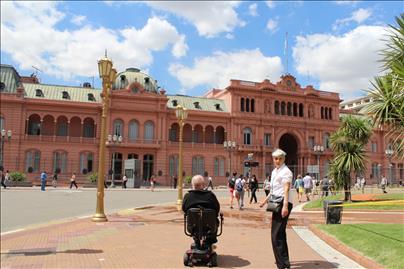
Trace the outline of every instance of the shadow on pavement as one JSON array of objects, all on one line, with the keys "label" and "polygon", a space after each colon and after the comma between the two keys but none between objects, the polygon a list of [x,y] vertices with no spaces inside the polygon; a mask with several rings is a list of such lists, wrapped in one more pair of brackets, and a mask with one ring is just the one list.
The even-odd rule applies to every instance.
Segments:
[{"label": "shadow on pavement", "polygon": [[243,259],[238,256],[228,255],[224,255],[218,254],[218,266],[222,268],[232,268],[243,267],[247,266],[251,264],[248,260]]},{"label": "shadow on pavement", "polygon": [[30,256],[39,256],[57,254],[63,253],[70,254],[94,254],[103,253],[103,251],[102,250],[90,249],[78,249],[72,250],[56,251],[56,249],[52,248],[45,249],[43,248],[40,248],[36,249],[28,249],[12,250],[5,253],[1,253],[1,255],[14,255],[19,256],[17,255]]},{"label": "shadow on pavement", "polygon": [[325,261],[317,261],[313,260],[315,261],[309,261],[291,262],[291,268],[298,269],[311,269],[315,268],[324,269],[338,268],[338,265],[340,264],[335,264]]}]

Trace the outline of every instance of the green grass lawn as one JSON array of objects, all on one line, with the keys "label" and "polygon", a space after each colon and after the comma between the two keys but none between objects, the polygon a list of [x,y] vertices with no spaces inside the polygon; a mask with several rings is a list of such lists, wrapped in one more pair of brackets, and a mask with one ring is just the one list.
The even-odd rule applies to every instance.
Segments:
[{"label": "green grass lawn", "polygon": [[[349,207],[345,207],[344,210],[355,209],[355,210],[359,209],[372,210],[404,210],[404,204],[388,204],[384,205],[380,204],[380,205],[376,204],[372,205],[360,205],[364,202],[352,202]],[[343,200],[343,195],[338,195],[334,196],[328,196],[326,199],[322,198],[315,200],[311,201],[303,207],[307,210],[314,209],[323,209],[323,200]],[[387,194],[379,194],[375,196],[377,198],[381,200],[404,200],[404,193],[389,193]]]},{"label": "green grass lawn", "polygon": [[404,226],[401,224],[344,224],[340,225],[318,225],[317,227],[354,249],[389,269],[404,268]]}]

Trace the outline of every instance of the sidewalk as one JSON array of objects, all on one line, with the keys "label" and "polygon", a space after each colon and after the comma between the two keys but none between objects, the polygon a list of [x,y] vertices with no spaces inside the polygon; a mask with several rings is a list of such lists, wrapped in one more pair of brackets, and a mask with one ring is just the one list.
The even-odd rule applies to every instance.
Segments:
[{"label": "sidewalk", "polygon": [[[105,223],[93,223],[89,218],[79,219],[69,222],[5,235],[1,236],[1,268],[183,268],[182,260],[183,254],[191,244],[192,239],[183,234],[183,214],[177,211],[175,205],[169,205],[137,210],[127,210],[108,216],[109,221]],[[244,211],[230,210],[225,203],[221,203],[225,218],[223,232],[217,245],[218,260],[219,268],[235,268],[239,267],[254,268],[275,268],[270,239],[270,215],[256,205],[252,205]],[[313,250],[289,227],[287,231],[290,256],[293,268],[336,268],[336,265],[328,262]],[[292,214],[291,224],[294,218]]]}]

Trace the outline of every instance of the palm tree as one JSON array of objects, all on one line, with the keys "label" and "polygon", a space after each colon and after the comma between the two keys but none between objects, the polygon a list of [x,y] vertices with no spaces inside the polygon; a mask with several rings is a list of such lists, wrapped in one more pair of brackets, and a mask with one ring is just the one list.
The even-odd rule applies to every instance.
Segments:
[{"label": "palm tree", "polygon": [[366,168],[366,160],[365,147],[369,140],[372,133],[372,130],[369,121],[360,117],[350,115],[343,118],[339,129],[331,135],[330,139],[331,147],[334,152],[334,157],[331,161],[330,165],[329,176],[334,179],[338,189],[339,188],[343,187],[345,194],[345,201],[351,201],[351,195],[350,191],[351,187],[351,172],[363,173]]},{"label": "palm tree", "polygon": [[404,12],[396,18],[397,26],[389,25],[386,42],[386,48],[380,52],[383,56],[382,63],[382,71],[386,73],[381,76],[375,77],[372,83],[373,89],[369,90],[369,95],[373,101],[368,104],[361,112],[369,114],[373,120],[374,125],[377,127],[387,126],[389,130],[386,135],[393,138],[393,147],[396,149],[395,154],[400,158],[404,158],[404,140],[402,134],[404,134]]}]

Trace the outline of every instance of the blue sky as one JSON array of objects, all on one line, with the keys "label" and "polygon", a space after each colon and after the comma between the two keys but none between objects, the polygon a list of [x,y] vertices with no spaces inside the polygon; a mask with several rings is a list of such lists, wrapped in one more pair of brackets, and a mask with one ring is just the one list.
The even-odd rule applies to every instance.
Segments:
[{"label": "blue sky", "polygon": [[[64,2],[9,2],[1,1],[1,63],[14,65],[21,75],[28,75],[35,71],[32,66],[39,68],[41,82],[50,84],[77,85],[95,79],[95,86],[100,88],[96,60],[102,57],[105,49],[119,72],[129,67],[138,67],[159,81],[159,85],[172,94],[201,95],[211,88],[225,88],[231,79],[261,81],[266,78],[275,83],[283,73],[290,72],[303,87],[310,84],[321,90],[340,92],[343,99],[350,99],[364,94],[363,90],[369,88],[371,78],[379,73],[379,66],[377,62],[380,58],[377,51],[383,48],[382,38],[386,32],[386,24],[394,24],[394,18],[404,11],[404,2],[329,1],[325,2],[311,1],[280,2],[276,1],[244,2],[156,2],[94,2],[90,1]],[[288,71],[286,67],[285,45],[286,31],[288,35]]]}]

